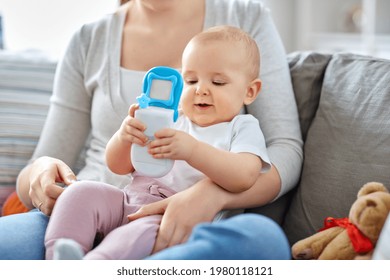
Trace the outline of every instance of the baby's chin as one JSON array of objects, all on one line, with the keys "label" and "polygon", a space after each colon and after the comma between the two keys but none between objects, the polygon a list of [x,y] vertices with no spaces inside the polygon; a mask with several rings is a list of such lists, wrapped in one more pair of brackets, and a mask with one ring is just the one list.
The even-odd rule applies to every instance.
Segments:
[{"label": "baby's chin", "polygon": [[229,122],[231,121],[231,119],[227,120],[221,119],[216,119],[209,116],[198,116],[190,118],[189,118],[193,123],[201,127],[206,127],[218,124],[220,123]]}]

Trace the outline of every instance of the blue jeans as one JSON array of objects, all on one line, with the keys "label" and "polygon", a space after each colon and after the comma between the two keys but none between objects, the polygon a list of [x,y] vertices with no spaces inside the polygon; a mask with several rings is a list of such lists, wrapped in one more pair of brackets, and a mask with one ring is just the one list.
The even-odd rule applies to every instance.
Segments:
[{"label": "blue jeans", "polygon": [[256,214],[241,214],[228,219],[223,220],[213,223],[207,223],[201,224],[195,227],[187,243],[171,247],[151,256],[147,259],[154,260],[173,260],[177,259],[184,260],[267,260],[287,260],[291,259],[290,248],[288,241],[284,233],[278,224],[269,218]]},{"label": "blue jeans", "polygon": [[44,237],[49,218],[42,213],[34,209],[26,213],[11,215],[0,218],[0,260],[29,260],[44,259],[45,254],[44,241]]},{"label": "blue jeans", "polygon": [[[207,223],[196,226],[188,241],[189,242],[169,248],[154,255],[148,258],[156,260],[189,259],[216,259],[220,260],[225,259],[290,259],[290,249],[288,241],[280,227],[273,221],[266,217],[255,214],[243,214],[224,220],[212,223]],[[48,221],[48,217],[35,209],[27,213],[12,215],[0,218],[0,259],[19,260],[25,259],[29,260],[40,259],[44,259],[44,237]]]}]

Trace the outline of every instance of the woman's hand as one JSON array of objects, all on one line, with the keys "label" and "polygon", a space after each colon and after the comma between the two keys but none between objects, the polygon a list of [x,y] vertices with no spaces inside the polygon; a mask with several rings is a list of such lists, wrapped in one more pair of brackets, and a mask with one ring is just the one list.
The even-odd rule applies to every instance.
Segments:
[{"label": "woman's hand", "polygon": [[28,175],[29,191],[28,193],[31,200],[31,204],[45,214],[50,216],[55,203],[57,199],[64,189],[56,183],[61,183],[68,185],[76,181],[76,177],[72,170],[62,161],[51,157],[42,157],[37,159],[31,164]]},{"label": "woman's hand", "polygon": [[168,198],[161,201],[144,206],[137,212],[128,216],[130,222],[139,218],[146,216],[159,214],[163,215],[153,253],[157,252],[168,247],[182,243],[186,241],[190,235],[194,226],[200,223],[212,221],[218,212],[224,209],[236,209],[257,207],[268,203],[276,197],[280,189],[280,178],[275,167],[273,165],[269,172],[260,174],[254,186],[249,189],[240,193],[232,193],[225,190],[217,185],[208,178],[202,180],[191,187]]},{"label": "woman's hand", "polygon": [[163,216],[153,252],[154,253],[174,245],[180,244],[186,241],[190,235],[194,226],[203,222],[211,222],[215,216],[223,207],[223,201],[218,201],[218,198],[224,197],[220,193],[225,191],[208,179],[204,179],[185,191],[180,192],[168,198],[158,202],[143,206],[140,210],[135,213],[128,216],[129,222],[142,217],[151,215],[162,214]]}]

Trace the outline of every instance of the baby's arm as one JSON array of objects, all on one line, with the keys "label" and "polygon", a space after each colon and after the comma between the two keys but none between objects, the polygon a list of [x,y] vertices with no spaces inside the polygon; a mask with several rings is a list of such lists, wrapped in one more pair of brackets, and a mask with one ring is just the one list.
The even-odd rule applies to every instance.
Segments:
[{"label": "baby's arm", "polygon": [[145,130],[145,126],[138,120],[134,118],[134,113],[138,108],[138,104],[132,104],[129,109],[129,114],[123,121],[119,129],[112,137],[109,141],[106,147],[106,153],[105,153],[107,165],[112,172],[122,175],[130,173],[134,171],[134,168],[131,161],[130,152],[132,144],[135,143],[143,146],[147,143],[148,139],[143,132]]},{"label": "baby's arm", "polygon": [[187,133],[173,129],[163,129],[155,133],[156,139],[150,143],[149,152],[156,158],[167,158],[171,159],[184,160],[193,167],[197,169],[223,188],[228,191],[233,192],[241,192],[250,188],[255,182],[262,167],[262,161],[258,156],[250,153],[236,153],[216,148],[204,142],[199,141]]}]

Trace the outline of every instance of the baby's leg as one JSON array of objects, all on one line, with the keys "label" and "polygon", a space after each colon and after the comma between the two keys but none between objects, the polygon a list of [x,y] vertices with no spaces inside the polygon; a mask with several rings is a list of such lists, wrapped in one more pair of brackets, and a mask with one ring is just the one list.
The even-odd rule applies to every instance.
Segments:
[{"label": "baby's leg", "polygon": [[126,260],[135,259],[143,259],[151,254],[155,242],[162,215],[154,215],[141,218],[124,225],[110,232],[98,246],[94,250],[89,252],[83,259],[106,259],[113,260],[128,259]]},{"label": "baby's leg", "polygon": [[97,247],[86,255],[84,259],[109,259],[113,260],[126,259],[143,259],[151,254],[155,241],[161,220],[162,215],[157,215],[149,216],[127,223],[127,215],[136,211],[143,205],[159,201],[176,193],[167,187],[162,185],[153,179],[140,176],[135,176],[132,183],[126,187],[125,192],[126,196],[124,204],[124,225],[111,231]]},{"label": "baby's leg", "polygon": [[92,248],[96,233],[100,233],[105,236],[113,229],[121,225],[123,220],[123,204],[124,192],[115,187],[101,183],[89,181],[81,181],[73,184],[64,191],[58,199],[53,210],[45,236],[46,258],[53,259],[53,248],[54,244],[58,239],[65,238],[71,239],[80,244],[84,252],[89,252]]}]

